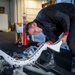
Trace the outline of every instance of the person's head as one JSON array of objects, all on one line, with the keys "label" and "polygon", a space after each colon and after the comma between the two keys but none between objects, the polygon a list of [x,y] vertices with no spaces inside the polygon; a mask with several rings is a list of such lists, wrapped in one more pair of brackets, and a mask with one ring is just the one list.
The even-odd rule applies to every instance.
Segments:
[{"label": "person's head", "polygon": [[25,27],[27,33],[31,35],[37,34],[43,31],[42,30],[42,29],[38,27],[36,22],[30,22],[26,25],[26,29]]}]

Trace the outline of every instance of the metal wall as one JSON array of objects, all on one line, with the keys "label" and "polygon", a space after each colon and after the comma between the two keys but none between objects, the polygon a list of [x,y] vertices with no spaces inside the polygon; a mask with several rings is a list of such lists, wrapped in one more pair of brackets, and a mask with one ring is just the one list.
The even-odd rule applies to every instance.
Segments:
[{"label": "metal wall", "polygon": [[27,20],[28,22],[33,20],[36,16],[39,11],[42,7],[42,4],[48,1],[46,0],[15,0],[15,4],[14,11],[15,15],[14,13],[15,18],[14,16],[14,22],[17,23],[22,23],[22,17],[23,13],[26,13]]},{"label": "metal wall", "polygon": [[[46,3],[52,0],[0,0],[0,6],[4,6],[5,8],[5,13],[8,14],[8,22],[13,25],[13,23],[22,23],[22,17],[23,13],[26,13],[27,19],[28,22],[33,20],[36,16],[38,12],[42,9],[42,4]],[[75,0],[54,0],[57,2],[55,3],[62,2],[66,2],[73,3],[74,5],[75,1]]]}]

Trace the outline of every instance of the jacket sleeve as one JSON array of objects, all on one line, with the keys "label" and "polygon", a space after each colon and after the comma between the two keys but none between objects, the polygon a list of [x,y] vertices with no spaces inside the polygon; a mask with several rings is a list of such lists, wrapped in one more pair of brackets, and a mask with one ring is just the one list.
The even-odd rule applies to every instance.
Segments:
[{"label": "jacket sleeve", "polygon": [[58,21],[59,22],[60,22],[63,28],[64,35],[68,35],[69,34],[69,30],[70,24],[69,16],[59,11],[57,11],[55,15],[55,16],[59,18]]}]

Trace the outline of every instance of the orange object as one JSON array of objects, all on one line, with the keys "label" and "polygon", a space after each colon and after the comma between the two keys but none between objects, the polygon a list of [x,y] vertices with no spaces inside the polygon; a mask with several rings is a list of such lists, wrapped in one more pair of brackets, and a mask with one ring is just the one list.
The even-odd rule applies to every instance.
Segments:
[{"label": "orange object", "polygon": [[28,45],[28,41],[27,36],[25,29],[26,21],[26,16],[24,12],[23,15],[23,27],[22,38],[22,45]]}]

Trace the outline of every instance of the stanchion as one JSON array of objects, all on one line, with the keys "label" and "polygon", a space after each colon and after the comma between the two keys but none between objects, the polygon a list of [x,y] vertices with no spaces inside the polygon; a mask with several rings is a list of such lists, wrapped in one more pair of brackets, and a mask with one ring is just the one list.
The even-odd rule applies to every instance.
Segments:
[{"label": "stanchion", "polygon": [[25,45],[23,46],[28,45],[28,41],[27,36],[25,29],[26,23],[26,15],[27,14],[23,13],[23,25],[22,23],[23,27],[22,38],[22,45]]}]

